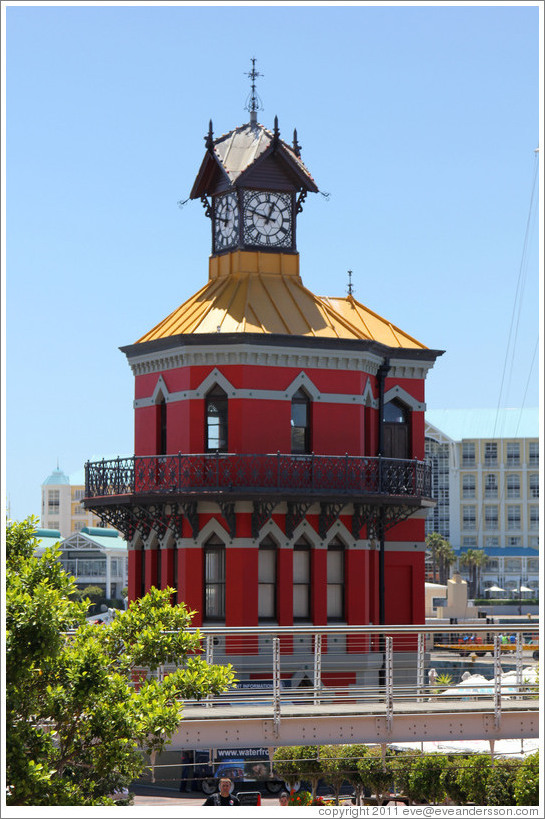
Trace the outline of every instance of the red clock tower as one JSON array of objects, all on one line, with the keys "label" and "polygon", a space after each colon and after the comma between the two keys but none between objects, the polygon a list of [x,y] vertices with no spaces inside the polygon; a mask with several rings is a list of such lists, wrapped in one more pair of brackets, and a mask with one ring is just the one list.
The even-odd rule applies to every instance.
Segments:
[{"label": "red clock tower", "polygon": [[[319,190],[301,159],[296,131],[291,145],[281,139],[277,121],[271,131],[259,123],[252,104],[249,123],[215,139],[210,124],[205,155],[189,197],[202,199],[213,230],[207,283],[135,343],[122,348],[135,376],[135,457],[86,464],[86,506],[123,533],[129,542],[129,598],[137,598],[153,586],[176,588],[176,598],[197,611],[195,623],[246,627],[250,633],[262,624],[424,624],[424,522],[431,503],[431,469],[424,461],[424,388],[426,375],[441,352],[428,348],[357,301],[354,296],[318,297],[305,287],[300,277],[295,225],[306,195]],[[247,651],[255,652],[256,641],[249,640]]]}]

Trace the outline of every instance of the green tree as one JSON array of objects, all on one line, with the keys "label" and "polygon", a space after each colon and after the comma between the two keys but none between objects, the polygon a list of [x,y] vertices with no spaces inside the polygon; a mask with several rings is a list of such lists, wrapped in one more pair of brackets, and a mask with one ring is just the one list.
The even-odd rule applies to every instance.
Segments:
[{"label": "green tree", "polygon": [[467,567],[470,579],[470,596],[473,598],[478,597],[480,593],[480,585],[481,571],[488,558],[483,550],[469,548],[460,558],[460,566]]},{"label": "green tree", "polygon": [[517,773],[514,789],[515,803],[519,806],[535,806],[539,805],[539,751],[524,759]]},{"label": "green tree", "polygon": [[356,805],[361,805],[364,789],[364,785],[358,765],[359,760],[368,753],[368,746],[361,744],[352,744],[340,746],[340,752],[342,756],[342,762],[346,779],[354,786],[356,799]]},{"label": "green tree", "polygon": [[473,802],[477,805],[486,805],[487,789],[487,784],[489,773],[491,766],[491,758],[486,754],[474,754],[462,760],[459,764],[456,781],[462,792],[466,794],[466,802]]},{"label": "green tree", "polygon": [[446,583],[448,579],[450,566],[455,562],[456,556],[450,542],[437,532],[430,532],[426,538],[426,547],[431,557],[434,583],[436,578],[438,569],[440,583]]},{"label": "green tree", "polygon": [[375,794],[378,802],[380,805],[385,795],[389,793],[394,779],[394,769],[392,762],[395,753],[389,749],[386,750],[386,756],[383,761],[381,747],[370,747],[367,752],[358,762],[358,767],[363,785],[368,789]]},{"label": "green tree", "polygon": [[394,771],[394,778],[396,789],[408,797],[409,802],[413,802],[410,785],[410,778],[413,762],[422,755],[422,751],[415,749],[409,749],[397,753],[395,759],[392,763]]},{"label": "green tree", "polygon": [[428,753],[430,754],[423,754],[415,759],[412,764],[408,778],[408,791],[407,795],[414,800],[431,802],[437,804],[445,798],[445,791],[442,782],[442,774],[446,766],[446,760],[444,755],[440,754]]},{"label": "green tree", "polygon": [[273,757],[273,768],[277,776],[285,781],[291,790],[300,779],[300,771],[297,763],[298,757],[298,749],[294,746],[280,746],[275,749]]},{"label": "green tree", "polygon": [[486,804],[496,806],[512,806],[516,805],[515,792],[515,784],[517,775],[521,764],[521,760],[515,759],[497,759],[490,769],[486,787]]},{"label": "green tree", "polygon": [[446,755],[446,761],[445,766],[441,774],[441,783],[447,797],[456,805],[464,805],[468,800],[466,792],[460,785],[458,781],[458,768],[460,761],[463,757],[459,755],[455,754],[453,755]]},{"label": "green tree", "polygon": [[[6,538],[6,763],[7,804],[12,805],[112,805],[108,793],[126,786],[140,775],[144,766],[143,755],[162,750],[180,723],[184,700],[226,690],[234,682],[232,667],[209,666],[197,654],[201,651],[199,636],[187,633],[193,614],[182,604],[173,607],[168,603],[173,589],[155,590],[132,604],[109,625],[98,627],[85,621],[87,603],[73,600],[74,579],[65,573],[59,561],[60,547],[48,548],[40,558],[34,557],[36,524],[34,518],[19,523],[8,522]],[[137,692],[131,683],[135,669],[148,668],[150,673]],[[152,675],[161,664],[175,665],[175,670],[161,681]]]},{"label": "green tree", "polygon": [[319,746],[296,746],[296,758],[295,760],[300,772],[300,779],[310,782],[312,791],[312,800],[316,800],[316,794],[319,780],[323,775],[322,768],[319,756]]},{"label": "green tree", "polygon": [[343,783],[347,778],[343,753],[344,748],[340,745],[328,745],[319,747],[319,756],[323,778],[327,783],[333,787],[335,795],[335,804],[339,805],[339,796],[341,787]]}]

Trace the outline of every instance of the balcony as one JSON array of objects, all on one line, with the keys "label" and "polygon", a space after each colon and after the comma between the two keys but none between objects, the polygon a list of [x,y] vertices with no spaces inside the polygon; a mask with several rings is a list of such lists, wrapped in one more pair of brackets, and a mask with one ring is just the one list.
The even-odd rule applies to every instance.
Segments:
[{"label": "balcony", "polygon": [[373,457],[301,455],[282,454],[270,455],[209,453],[156,456],[137,456],[86,464],[85,507],[93,506],[92,499],[104,499],[130,495],[139,496],[182,496],[197,500],[218,496],[252,500],[258,497],[328,500],[345,498],[347,502],[374,497],[402,497],[404,502],[412,498],[416,503],[422,498],[431,499],[431,464],[416,460],[405,460]]}]

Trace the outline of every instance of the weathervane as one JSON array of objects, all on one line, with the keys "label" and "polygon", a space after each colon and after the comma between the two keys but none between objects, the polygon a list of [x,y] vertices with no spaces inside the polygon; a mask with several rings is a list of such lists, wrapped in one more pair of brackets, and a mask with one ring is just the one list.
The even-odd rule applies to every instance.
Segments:
[{"label": "weathervane", "polygon": [[261,77],[264,76],[255,69],[256,58],[251,58],[252,68],[250,72],[244,72],[251,80],[251,92],[247,99],[245,107],[250,113],[250,124],[257,124],[257,111],[263,109],[263,105],[261,100],[256,91],[255,81],[257,77]]},{"label": "weathervane", "polygon": [[353,295],[352,274],[352,270],[348,270],[348,295],[351,296]]}]

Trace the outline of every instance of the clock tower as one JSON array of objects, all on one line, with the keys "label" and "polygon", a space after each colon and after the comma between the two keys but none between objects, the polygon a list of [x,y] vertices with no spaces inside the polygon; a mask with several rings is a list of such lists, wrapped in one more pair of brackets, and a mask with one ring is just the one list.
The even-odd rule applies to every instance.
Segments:
[{"label": "clock tower", "polygon": [[[138,598],[155,586],[175,589],[173,599],[195,610],[194,624],[243,627],[249,634],[221,648],[241,679],[253,680],[261,626],[325,625],[408,624],[424,623],[425,516],[431,504],[431,469],[424,459],[425,378],[441,351],[431,349],[355,299],[351,283],[347,295],[318,296],[302,284],[295,224],[306,195],[319,189],[302,161],[296,131],[291,145],[282,140],[276,117],[272,131],[258,123],[254,64],[248,122],[215,139],[210,122],[204,157],[189,197],[202,200],[211,223],[212,244],[207,281],[195,293],[133,343],[122,348],[134,375],[135,448],[133,457],[87,464],[85,507],[122,532],[129,543],[129,599]],[[342,647],[324,653],[322,681],[348,686],[376,672],[378,649],[348,633]],[[411,638],[395,644],[395,650],[408,657],[416,650]],[[291,638],[282,643],[282,652],[291,654]]]},{"label": "clock tower", "polygon": [[214,139],[211,121],[205,141],[207,150],[190,195],[191,199],[201,198],[212,224],[212,252],[214,256],[238,250],[296,253],[296,219],[308,192],[319,192],[316,184],[301,160],[296,130],[291,146],[281,139],[276,116],[272,132],[257,122],[258,101],[255,92],[255,63],[250,74],[253,80],[250,107],[250,122]]}]

